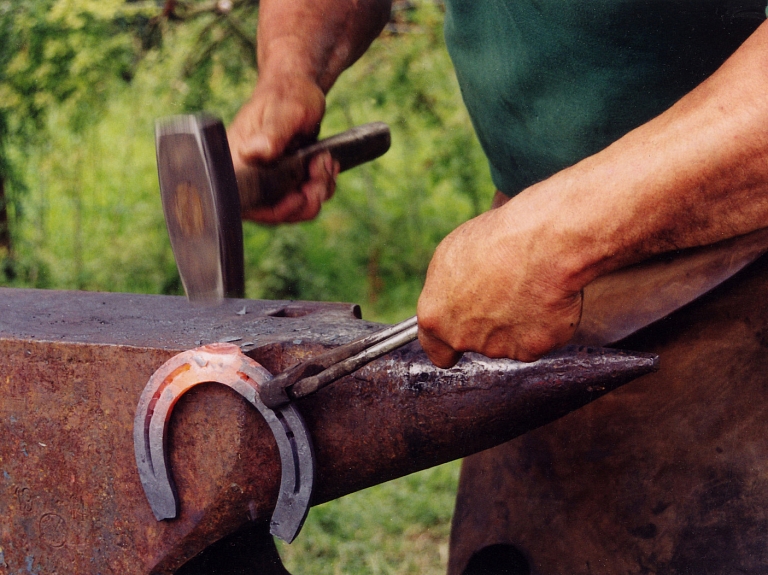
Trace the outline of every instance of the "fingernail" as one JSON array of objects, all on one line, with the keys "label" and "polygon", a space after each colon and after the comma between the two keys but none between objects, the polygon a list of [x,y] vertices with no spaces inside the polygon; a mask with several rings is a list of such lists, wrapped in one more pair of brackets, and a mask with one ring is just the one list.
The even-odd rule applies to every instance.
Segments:
[{"label": "fingernail", "polygon": [[269,141],[266,136],[262,134],[258,134],[252,138],[243,146],[242,153],[245,157],[265,156],[269,156],[271,152],[271,146]]}]

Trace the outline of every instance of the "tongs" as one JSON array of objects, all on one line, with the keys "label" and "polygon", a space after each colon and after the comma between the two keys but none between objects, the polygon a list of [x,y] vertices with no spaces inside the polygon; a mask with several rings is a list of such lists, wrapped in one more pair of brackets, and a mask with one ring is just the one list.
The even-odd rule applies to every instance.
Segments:
[{"label": "tongs", "polygon": [[323,353],[286,370],[267,382],[260,388],[259,395],[262,402],[271,409],[277,409],[293,400],[308,396],[344,376],[350,374],[371,361],[416,339],[418,329],[416,315],[401,322]]}]

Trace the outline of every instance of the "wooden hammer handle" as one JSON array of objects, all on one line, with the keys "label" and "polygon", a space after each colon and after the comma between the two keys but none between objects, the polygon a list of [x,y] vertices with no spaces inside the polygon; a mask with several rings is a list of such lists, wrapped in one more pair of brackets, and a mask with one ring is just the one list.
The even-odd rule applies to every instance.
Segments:
[{"label": "wooden hammer handle", "polygon": [[241,208],[244,212],[257,207],[275,205],[288,190],[295,189],[308,178],[308,167],[312,158],[319,153],[329,151],[335,160],[340,163],[340,170],[344,171],[379,157],[388,150],[391,142],[389,127],[383,121],[358,126],[339,134],[302,148],[291,154],[283,157],[268,166],[249,166],[242,169],[236,174],[241,203]]}]

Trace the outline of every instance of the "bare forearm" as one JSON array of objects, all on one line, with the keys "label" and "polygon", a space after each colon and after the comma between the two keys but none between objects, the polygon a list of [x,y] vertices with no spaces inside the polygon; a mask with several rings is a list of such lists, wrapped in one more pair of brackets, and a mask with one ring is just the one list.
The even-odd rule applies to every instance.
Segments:
[{"label": "bare forearm", "polygon": [[[241,108],[227,131],[236,174],[249,172],[254,164],[271,162],[283,154],[286,148],[316,137],[325,111],[325,96],[339,75],[364,52],[386,23],[390,12],[390,0],[261,0],[257,38],[258,81],[252,96]],[[274,206],[263,206],[245,213],[244,218],[271,224],[311,220],[318,215],[322,203],[333,197],[337,168],[329,154],[319,154],[311,162],[308,179],[298,188],[285,191],[283,198]]]},{"label": "bare forearm", "polygon": [[764,24],[712,77],[662,115],[625,136],[605,150],[525,190],[505,204],[462,225],[440,244],[430,265],[418,308],[419,337],[426,352],[436,364],[446,368],[458,359],[458,352],[473,350],[490,356],[532,360],[570,339],[580,320],[583,288],[595,278],[655,254],[679,248],[704,245],[768,226],[768,75],[768,25]]},{"label": "bare forearm", "polygon": [[[598,276],[654,254],[685,247],[708,244],[768,226],[768,100],[768,28],[764,24],[718,72],[661,116],[632,132],[602,152],[528,190],[519,196],[519,208],[526,210],[539,203],[538,216],[552,241],[560,246],[562,260],[571,269],[570,287],[578,288]],[[505,209],[516,209],[514,199]]]},{"label": "bare forearm", "polygon": [[257,40],[258,46],[258,62],[260,75],[280,74],[287,72],[303,74],[312,78],[323,91],[327,92],[344,69],[357,60],[380,32],[387,21],[391,5],[390,0],[261,0]]}]

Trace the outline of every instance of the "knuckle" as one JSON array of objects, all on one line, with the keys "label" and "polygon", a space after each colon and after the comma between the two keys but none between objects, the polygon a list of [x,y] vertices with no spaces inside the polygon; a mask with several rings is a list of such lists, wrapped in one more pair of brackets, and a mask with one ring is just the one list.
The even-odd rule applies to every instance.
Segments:
[{"label": "knuckle", "polygon": [[436,332],[438,332],[440,326],[439,321],[439,316],[432,313],[431,305],[427,304],[423,304],[420,300],[417,311],[419,333],[423,332],[430,335],[431,337],[435,337]]},{"label": "knuckle", "polygon": [[549,333],[544,331],[540,331],[531,334],[522,341],[518,352],[518,356],[521,361],[531,362],[538,359],[553,349],[557,344],[557,340],[553,339]]}]

